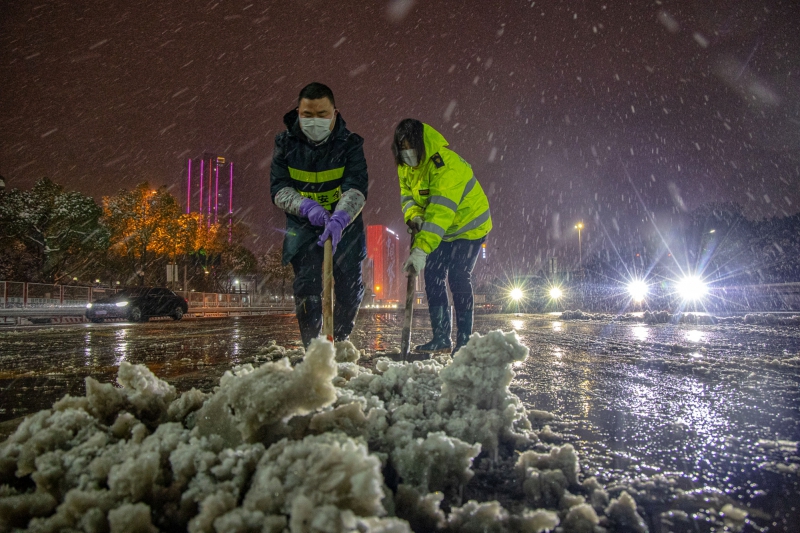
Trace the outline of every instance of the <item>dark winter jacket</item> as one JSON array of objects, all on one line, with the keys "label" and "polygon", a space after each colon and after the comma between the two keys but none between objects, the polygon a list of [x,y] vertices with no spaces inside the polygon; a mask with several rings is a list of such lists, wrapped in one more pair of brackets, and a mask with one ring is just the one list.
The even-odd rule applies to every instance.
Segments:
[{"label": "dark winter jacket", "polygon": [[[276,136],[270,176],[270,190],[273,203],[278,192],[285,187],[292,187],[305,196],[316,199],[323,206],[333,211],[341,194],[351,189],[357,189],[367,198],[368,180],[366,162],[363,151],[363,138],[349,131],[341,115],[337,116],[333,131],[326,141],[318,145],[311,144],[300,128],[297,110],[292,110],[283,117],[287,129]],[[306,218],[287,213],[287,225],[283,251],[283,260],[286,264],[301,250],[307,249],[310,242],[317,239],[324,228],[312,226]],[[344,231],[336,252],[337,260],[362,262],[366,257],[366,243],[362,217],[360,213]]]}]

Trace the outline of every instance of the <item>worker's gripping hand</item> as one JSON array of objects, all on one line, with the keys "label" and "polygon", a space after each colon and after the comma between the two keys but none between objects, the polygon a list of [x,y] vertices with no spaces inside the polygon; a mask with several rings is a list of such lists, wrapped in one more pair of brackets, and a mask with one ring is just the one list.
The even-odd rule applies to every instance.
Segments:
[{"label": "worker's gripping hand", "polygon": [[331,216],[327,210],[314,200],[306,197],[300,205],[300,215],[308,218],[310,223],[315,226],[325,226]]},{"label": "worker's gripping hand", "polygon": [[419,216],[416,216],[406,222],[408,228],[407,230],[409,234],[413,234],[418,233],[421,229],[424,222],[423,218]]},{"label": "worker's gripping hand", "polygon": [[345,210],[336,210],[332,216],[331,215],[325,224],[325,229],[320,237],[318,244],[320,246],[324,246],[324,242],[329,238],[331,239],[333,252],[335,252],[339,242],[340,242],[343,230],[351,221],[350,215]]},{"label": "worker's gripping hand", "polygon": [[413,274],[420,273],[425,267],[427,255],[421,248],[414,247],[411,252],[408,259],[406,261],[403,266],[403,271]]}]

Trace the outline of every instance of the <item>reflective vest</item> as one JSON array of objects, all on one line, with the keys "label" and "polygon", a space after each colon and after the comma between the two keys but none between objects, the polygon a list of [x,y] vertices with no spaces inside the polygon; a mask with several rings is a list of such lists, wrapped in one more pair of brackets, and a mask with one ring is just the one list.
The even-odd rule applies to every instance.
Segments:
[{"label": "reflective vest", "polygon": [[345,167],[336,168],[318,172],[311,172],[298,169],[288,166],[290,176],[293,181],[294,188],[305,197],[313,199],[328,210],[331,211],[335,203],[339,201],[342,193],[341,186]]},{"label": "reflective vest", "polygon": [[449,242],[459,239],[477,240],[487,235],[492,228],[492,223],[488,200],[470,165],[456,153],[446,148],[448,144],[442,135],[429,125],[423,124],[423,133],[425,148],[424,160],[415,169],[404,164],[397,167],[401,192],[401,206],[406,222],[419,215],[424,221],[421,230],[415,237],[414,244],[428,254],[435,250],[442,240]]}]

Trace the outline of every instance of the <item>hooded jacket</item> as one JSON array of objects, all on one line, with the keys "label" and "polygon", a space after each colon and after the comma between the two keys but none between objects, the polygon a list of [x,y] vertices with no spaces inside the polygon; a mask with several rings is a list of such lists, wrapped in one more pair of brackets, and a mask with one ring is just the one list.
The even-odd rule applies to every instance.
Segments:
[{"label": "hooded jacket", "polygon": [[[329,211],[334,211],[342,194],[351,189],[357,189],[366,199],[368,184],[367,166],[363,151],[363,138],[349,131],[341,114],[337,116],[333,131],[326,141],[319,144],[311,143],[300,128],[297,110],[292,110],[283,117],[287,129],[276,136],[270,175],[270,192],[273,203],[278,192],[286,187],[292,187],[305,197],[314,199]],[[323,228],[312,226],[306,218],[287,212],[287,224],[283,250],[283,264],[290,262],[299,251],[306,248],[322,234]],[[359,213],[344,230],[336,254],[338,260],[343,258],[360,262],[366,257],[366,246],[362,217]]]},{"label": "hooded jacket", "polygon": [[425,150],[424,159],[414,168],[404,164],[397,167],[401,192],[401,205],[406,222],[418,216],[423,218],[424,222],[414,241],[414,246],[420,248],[427,254],[437,248],[442,240],[449,242],[459,239],[477,240],[487,235],[492,228],[488,199],[474,175],[471,166],[455,152],[447,148],[448,143],[440,133],[427,124],[423,124],[423,135]]}]

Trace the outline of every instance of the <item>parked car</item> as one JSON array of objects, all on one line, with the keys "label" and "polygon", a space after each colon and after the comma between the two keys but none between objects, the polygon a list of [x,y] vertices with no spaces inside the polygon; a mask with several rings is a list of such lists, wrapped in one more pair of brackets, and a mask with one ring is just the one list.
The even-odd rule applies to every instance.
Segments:
[{"label": "parked car", "polygon": [[139,287],[135,288],[125,289],[114,295],[100,299],[95,302],[87,304],[86,317],[93,322],[100,322],[108,318],[123,318],[134,322],[147,321],[150,317],[159,316],[169,316],[179,321],[188,310],[187,300],[166,288]]}]

